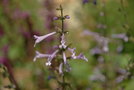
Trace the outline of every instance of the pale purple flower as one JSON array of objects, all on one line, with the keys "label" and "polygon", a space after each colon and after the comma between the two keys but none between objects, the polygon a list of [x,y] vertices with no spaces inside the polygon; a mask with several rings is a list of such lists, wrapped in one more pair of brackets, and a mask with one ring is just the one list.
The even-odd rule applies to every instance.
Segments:
[{"label": "pale purple flower", "polygon": [[96,48],[91,49],[91,51],[90,51],[92,55],[104,53],[103,52],[99,47],[94,47]]},{"label": "pale purple flower", "polygon": [[68,46],[65,45],[65,36],[66,35],[62,34],[61,39],[61,44],[59,46],[60,49],[64,49]]},{"label": "pale purple flower", "polygon": [[117,50],[118,53],[122,52],[123,48],[124,48],[123,45],[119,45],[121,46],[118,46],[116,50]]},{"label": "pale purple flower", "polygon": [[75,58],[80,59],[84,60],[87,61],[89,60],[81,53]]},{"label": "pale purple flower", "polygon": [[68,48],[68,50],[72,53],[71,57],[74,59],[76,59],[76,54],[75,49],[77,48],[70,49],[72,48]]},{"label": "pale purple flower", "polygon": [[64,64],[68,63],[67,62],[65,52],[63,52],[63,56]]},{"label": "pale purple flower", "polygon": [[87,61],[89,60],[82,54],[82,53],[77,56],[76,57],[76,53],[75,50],[74,52],[75,48],[72,49],[70,48],[67,49],[72,53],[71,58],[74,59],[81,59]]},{"label": "pale purple flower", "polygon": [[36,55],[33,60],[35,62],[37,58],[42,58],[51,56],[48,54],[41,54],[40,52],[36,51]]},{"label": "pale purple flower", "polygon": [[34,35],[34,37],[36,40],[34,46],[35,48],[36,44],[38,44],[39,43],[50,36],[54,35],[55,34],[57,33],[55,32],[54,32],[41,36]]},{"label": "pale purple flower", "polygon": [[71,16],[68,15],[64,16],[66,19],[70,19],[70,17]]},{"label": "pale purple flower", "polygon": [[57,50],[53,52],[48,58],[47,63],[46,61],[46,66],[50,66],[51,64],[51,62],[59,51],[60,50]]},{"label": "pale purple flower", "polygon": [[121,39],[125,41],[126,42],[128,42],[128,36],[124,33],[120,33],[122,34],[113,34],[112,37],[115,38]]},{"label": "pale purple flower", "polygon": [[123,81],[125,77],[122,75],[118,77],[117,77],[115,81],[117,82],[115,83],[119,83]]},{"label": "pale purple flower", "polygon": [[62,74],[63,74],[63,69],[62,71],[63,67],[63,63],[61,63],[59,67],[59,73]]}]

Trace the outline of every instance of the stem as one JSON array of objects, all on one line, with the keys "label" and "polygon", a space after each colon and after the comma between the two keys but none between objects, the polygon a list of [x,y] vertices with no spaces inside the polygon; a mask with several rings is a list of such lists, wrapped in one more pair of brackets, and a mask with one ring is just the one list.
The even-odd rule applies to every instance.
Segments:
[{"label": "stem", "polygon": [[[63,9],[61,5],[60,4],[61,17],[61,30],[62,30],[60,38],[61,36],[62,38],[62,36],[64,33],[64,20]],[[62,90],[65,90],[65,77],[63,73],[62,80]],[[64,69],[65,65],[64,64],[64,60],[62,60],[63,66],[63,72],[64,74]],[[63,53],[65,51],[60,52]]]},{"label": "stem", "polygon": [[62,33],[64,33],[64,22],[63,9],[61,5],[60,4],[61,16],[62,20],[61,18],[62,27],[61,30],[62,28]]},{"label": "stem", "polygon": [[[106,14],[106,10],[105,1],[103,0],[103,2],[102,2],[104,6],[103,6],[104,18],[104,23],[108,29],[107,17]],[[107,36],[107,34],[106,27],[103,32],[103,35],[106,36]]]},{"label": "stem", "polygon": [[[121,4],[122,11],[124,18],[124,22],[127,23],[125,24],[129,26],[128,24],[127,15],[124,5],[124,1],[122,0],[120,0]],[[128,31],[126,32],[129,32],[129,28],[128,27],[127,29],[125,25],[125,29]]]}]

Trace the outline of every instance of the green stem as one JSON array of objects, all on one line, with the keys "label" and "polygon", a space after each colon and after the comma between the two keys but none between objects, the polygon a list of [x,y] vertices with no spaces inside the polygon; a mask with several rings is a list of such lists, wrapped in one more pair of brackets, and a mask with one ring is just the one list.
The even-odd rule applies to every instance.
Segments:
[{"label": "green stem", "polygon": [[64,22],[63,9],[61,5],[60,4],[61,15],[61,19],[62,27],[61,30],[62,28],[62,33],[64,33]]},{"label": "green stem", "polygon": [[[63,9],[61,5],[60,4],[61,17],[61,28],[62,32],[60,33],[62,33],[60,37],[64,34],[64,20]],[[65,82],[65,76],[63,74],[62,79],[62,90],[65,90],[65,84],[64,86]],[[64,64],[64,60],[62,60],[63,66],[63,72],[64,74],[64,69],[65,65]],[[62,52],[63,54],[63,51]]]}]

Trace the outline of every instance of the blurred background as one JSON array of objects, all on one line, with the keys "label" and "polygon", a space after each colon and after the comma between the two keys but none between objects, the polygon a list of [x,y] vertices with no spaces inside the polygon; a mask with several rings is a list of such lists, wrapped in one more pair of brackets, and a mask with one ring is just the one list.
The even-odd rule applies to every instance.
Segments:
[{"label": "blurred background", "polygon": [[53,20],[53,17],[61,15],[56,9],[61,4],[64,9],[64,15],[68,15],[71,17],[69,20],[65,20],[65,27],[69,34],[67,35],[67,39],[68,43],[72,43],[72,47],[75,47],[77,53],[84,53],[89,61],[87,62],[80,60],[75,60],[69,61],[70,66],[71,64],[72,71],[66,74],[66,80],[71,84],[72,90],[134,90],[134,41],[134,11],[133,13],[134,5],[134,0],[0,0],[0,90],[14,90],[15,86],[17,90],[55,90],[59,87],[54,77],[53,72],[47,67],[45,65],[46,59],[40,59],[33,63],[33,59],[35,55],[35,51],[37,50],[43,53],[50,53],[53,51],[53,47],[57,44],[57,38],[56,36],[49,38],[45,41],[41,43],[34,48],[34,41],[33,35],[43,35],[55,31],[55,27],[60,27],[60,22]]}]

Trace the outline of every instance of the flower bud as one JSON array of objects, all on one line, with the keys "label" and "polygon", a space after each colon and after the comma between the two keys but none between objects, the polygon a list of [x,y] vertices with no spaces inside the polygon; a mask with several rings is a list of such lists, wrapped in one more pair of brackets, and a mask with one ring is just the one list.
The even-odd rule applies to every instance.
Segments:
[{"label": "flower bud", "polygon": [[65,19],[70,19],[70,17],[71,16],[67,15],[63,17],[65,17]]},{"label": "flower bud", "polygon": [[53,17],[53,20],[58,20],[60,18],[58,17]]}]

